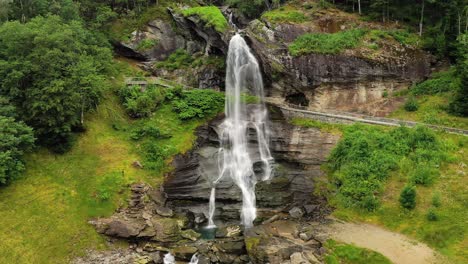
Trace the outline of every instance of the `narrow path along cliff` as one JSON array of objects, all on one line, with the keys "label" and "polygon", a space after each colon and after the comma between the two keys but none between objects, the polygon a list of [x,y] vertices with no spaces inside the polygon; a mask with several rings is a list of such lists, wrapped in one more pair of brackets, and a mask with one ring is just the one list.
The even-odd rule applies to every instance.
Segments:
[{"label": "narrow path along cliff", "polygon": [[352,223],[337,221],[332,222],[334,223],[324,226],[323,232],[332,239],[343,242],[353,244],[357,246],[367,248],[380,253],[391,260],[394,264],[432,264],[447,263],[444,259],[428,246],[409,238],[404,235],[386,230],[380,227],[363,223]]}]

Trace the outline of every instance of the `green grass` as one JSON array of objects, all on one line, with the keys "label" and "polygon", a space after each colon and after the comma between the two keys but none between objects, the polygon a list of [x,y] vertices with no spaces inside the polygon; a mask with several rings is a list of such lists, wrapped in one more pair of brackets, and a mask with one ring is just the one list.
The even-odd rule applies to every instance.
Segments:
[{"label": "green grass", "polygon": [[417,35],[406,30],[400,29],[380,30],[382,29],[374,29],[369,31],[366,37],[373,42],[386,41],[390,39],[394,39],[404,46],[412,47],[417,48],[421,46],[422,44],[421,38]]},{"label": "green grass", "polygon": [[283,8],[276,9],[269,11],[265,12],[262,16],[262,19],[268,20],[269,22],[276,23],[301,23],[306,21],[307,19],[306,15],[302,12],[294,8],[282,7]]},{"label": "green grass", "polygon": [[0,225],[0,263],[66,263],[71,257],[83,254],[85,249],[90,248],[100,249],[105,248],[105,242],[86,221],[93,217],[110,215],[120,203],[125,203],[125,193],[121,194],[126,184],[151,178],[150,172],[134,169],[131,165],[132,161],[141,159],[132,149],[131,143],[126,140],[126,134],[112,129],[112,123],[125,123],[129,121],[118,106],[117,99],[112,96],[104,101],[95,114],[89,116],[86,120],[87,132],[80,136],[71,151],[63,155],[56,155],[44,149],[39,150],[27,157],[27,170],[23,177],[7,187],[0,189],[0,213],[2,217],[2,225]]},{"label": "green grass", "polygon": [[455,116],[448,113],[447,109],[453,95],[451,92],[447,92],[433,95],[426,95],[418,96],[417,98],[418,110],[411,112],[407,111],[402,107],[391,113],[388,117],[398,119],[415,121],[430,124],[457,128],[468,129],[468,118]]},{"label": "green grass", "polygon": [[228,23],[226,19],[219,9],[215,6],[203,6],[199,7],[193,7],[182,11],[183,16],[194,16],[194,15],[198,16],[205,22],[207,26],[211,26],[217,31],[222,33],[226,31],[229,27]]},{"label": "green grass", "polygon": [[336,134],[341,134],[344,127],[344,125],[336,124],[321,122],[316,120],[303,118],[294,118],[290,121],[292,125],[310,128],[317,128],[324,132],[326,132]]},{"label": "green grass", "polygon": [[329,250],[329,253],[325,257],[325,263],[330,264],[391,264],[390,260],[384,256],[377,252],[362,248],[349,244],[339,243],[333,240],[328,240],[325,244],[325,248]]},{"label": "green grass", "polygon": [[[111,215],[117,207],[126,204],[128,195],[127,185],[133,182],[148,182],[154,186],[162,182],[164,174],[172,169],[170,163],[173,155],[188,151],[196,138],[193,130],[207,120],[181,121],[173,110],[171,104],[165,103],[148,119],[130,120],[122,108],[116,95],[109,91],[96,112],[86,116],[85,123],[88,131],[79,135],[72,150],[62,155],[53,154],[44,148],[26,156],[26,171],[23,176],[8,186],[0,188],[0,213],[2,220],[0,227],[0,263],[67,263],[73,258],[84,254],[86,249],[103,249],[107,247],[105,239],[99,235],[88,222],[91,218]],[[170,151],[161,168],[153,169],[149,168],[139,169],[133,168],[132,163],[137,160],[144,163],[146,154],[139,143],[131,140],[133,129],[140,122],[153,124],[165,132],[170,133],[173,137],[156,139],[152,142],[163,148],[170,146]],[[112,81],[115,90],[123,83],[123,75],[139,75],[138,71],[127,66],[118,71],[122,72]]]},{"label": "green grass", "polygon": [[338,32],[336,33],[310,33],[299,36],[293,43],[289,45],[289,52],[294,56],[299,56],[312,53],[329,54],[337,54],[347,49],[350,49],[356,47],[361,43],[362,39],[366,33],[366,31],[362,29],[353,29],[351,30]]},{"label": "green grass", "polygon": [[[357,208],[347,208],[335,202],[334,216],[347,221],[360,221],[383,226],[391,230],[408,235],[427,244],[449,258],[450,263],[465,263],[468,259],[468,240],[467,236],[468,230],[468,208],[467,204],[468,196],[466,189],[468,182],[466,175],[466,164],[468,164],[468,141],[467,137],[438,132],[437,136],[444,147],[448,149],[450,161],[441,164],[436,168],[439,174],[432,184],[426,185],[417,185],[416,207],[413,211],[402,208],[398,200],[402,189],[410,180],[411,174],[406,171],[413,168],[419,170],[424,167],[412,165],[406,157],[399,162],[399,168],[391,172],[380,194],[380,207],[373,212]],[[437,214],[437,220],[428,220],[428,215],[433,213]]]}]

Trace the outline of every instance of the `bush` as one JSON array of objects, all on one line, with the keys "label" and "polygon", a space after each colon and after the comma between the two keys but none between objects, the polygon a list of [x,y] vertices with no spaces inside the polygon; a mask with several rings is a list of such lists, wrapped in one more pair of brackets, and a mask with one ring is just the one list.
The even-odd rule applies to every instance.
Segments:
[{"label": "bush", "polygon": [[364,29],[351,29],[353,30],[343,31],[331,34],[327,33],[311,33],[302,35],[297,38],[289,47],[289,52],[294,56],[300,56],[306,54],[314,53],[329,54],[336,54],[341,52],[346,49],[354,48],[354,47],[358,46],[366,32]]},{"label": "bush", "polygon": [[141,51],[145,51],[149,49],[150,49],[158,44],[158,41],[155,39],[143,39],[143,40],[139,42],[136,48],[136,50]]},{"label": "bush", "polygon": [[130,138],[133,140],[139,140],[143,138],[148,137],[152,139],[168,138],[171,136],[162,132],[159,128],[152,124],[147,123],[141,127],[138,127],[134,129],[131,133]]},{"label": "bush", "polygon": [[416,168],[410,178],[411,178],[412,182],[416,184],[420,184],[426,186],[427,186],[433,183],[434,179],[438,176],[439,171],[435,169],[430,167],[430,165],[426,164],[421,164],[423,165],[418,168]]},{"label": "bush", "polygon": [[183,16],[190,16],[197,15],[205,22],[207,26],[212,26],[216,30],[221,33],[226,31],[229,27],[228,23],[226,19],[219,9],[215,6],[203,6],[199,7],[194,7],[182,11]]},{"label": "bush", "polygon": [[456,91],[460,85],[459,81],[455,73],[454,69],[444,72],[434,73],[431,78],[427,80],[417,84],[411,87],[411,93],[414,95],[432,95],[452,91]]},{"label": "bush", "polygon": [[187,68],[191,66],[194,61],[194,60],[191,55],[187,53],[184,49],[178,49],[169,56],[165,61],[158,62],[154,65],[159,68],[163,68],[169,70],[173,70]]},{"label": "bush", "polygon": [[[332,181],[336,187],[337,191],[336,197],[338,202],[345,207],[355,207],[373,211],[379,207],[379,194],[383,189],[384,184],[392,171],[399,170],[404,174],[409,174],[413,182],[427,185],[433,182],[438,176],[438,172],[435,168],[448,159],[444,148],[439,142],[434,132],[426,127],[420,126],[413,129],[402,127],[387,130],[359,125],[354,125],[344,129],[342,138],[329,156],[328,165],[331,170]],[[298,121],[293,120],[296,124]]]},{"label": "bush", "polygon": [[411,210],[415,208],[416,204],[416,187],[411,185],[408,185],[404,187],[400,195],[399,201],[402,207]]},{"label": "bush", "polygon": [[426,216],[427,220],[430,221],[437,221],[439,218],[436,212],[433,208],[430,208]]},{"label": "bush", "polygon": [[439,194],[438,192],[433,194],[432,200],[431,202],[434,207],[440,207],[441,205],[441,197],[440,192]]},{"label": "bush", "polygon": [[406,101],[404,105],[404,109],[409,112],[413,112],[418,110],[419,106],[419,105],[415,97],[414,96],[410,96],[412,97],[409,97],[407,101]]},{"label": "bush", "polygon": [[145,164],[144,164],[146,168],[154,170],[160,170],[164,167],[165,163],[164,163],[166,159],[170,157],[171,153],[173,152],[173,148],[168,146],[162,146],[157,143],[151,142],[146,142],[143,146],[143,150],[145,154]]},{"label": "bush", "polygon": [[127,112],[130,116],[135,118],[144,117],[151,115],[159,105],[163,101],[165,97],[162,89],[152,85],[148,85],[145,90],[139,86],[127,86],[123,87],[120,91],[120,96],[123,100],[123,104]]},{"label": "bush", "polygon": [[179,97],[174,100],[173,104],[174,110],[178,113],[178,117],[183,120],[186,120],[194,118],[203,118],[217,113],[221,110],[224,105],[224,96],[222,93],[211,90],[194,89],[196,90],[189,90],[183,91]]}]

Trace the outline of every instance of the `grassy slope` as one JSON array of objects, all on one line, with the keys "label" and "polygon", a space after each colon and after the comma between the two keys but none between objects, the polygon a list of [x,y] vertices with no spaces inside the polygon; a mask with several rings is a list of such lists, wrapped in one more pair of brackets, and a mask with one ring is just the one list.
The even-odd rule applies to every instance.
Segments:
[{"label": "grassy slope", "polygon": [[[131,165],[134,160],[141,160],[138,144],[129,140],[132,125],[135,121],[129,120],[121,108],[119,100],[112,93],[108,93],[96,112],[90,115],[86,120],[87,132],[80,135],[72,150],[64,155],[54,155],[43,148],[27,156],[27,170],[24,176],[7,187],[0,189],[0,213],[2,220],[0,227],[0,263],[65,263],[74,256],[83,254],[86,249],[102,249],[106,247],[104,239],[96,233],[94,228],[86,222],[93,217],[110,215],[120,205],[126,203],[127,185],[133,182],[144,181],[154,184],[161,182],[163,173],[168,171],[172,168],[166,165],[162,171],[154,171],[135,169]],[[170,155],[188,151],[196,138],[193,132],[204,120],[185,122],[179,120],[169,104],[159,107],[155,115],[143,122],[153,122],[163,130],[172,134],[172,138],[156,140],[163,146],[173,146]],[[110,195],[109,200],[101,200],[99,193],[103,187]],[[123,74],[114,81],[114,86],[122,84]],[[126,73],[135,76],[135,70],[126,69]],[[112,127],[118,127],[123,129],[116,130]]]},{"label": "grassy slope", "polygon": [[324,246],[330,251],[325,257],[325,263],[330,264],[341,264],[339,263],[348,264],[391,264],[390,260],[381,254],[377,252],[362,248],[349,244],[339,243],[333,240],[328,240]]},{"label": "grassy slope", "polygon": [[111,174],[124,172],[126,182],[138,181],[151,176],[148,172],[137,170],[131,167],[132,161],[139,159],[138,155],[134,152],[124,133],[118,132],[112,129],[111,123],[118,122],[125,123],[129,122],[117,106],[115,98],[109,97],[99,108],[96,114],[89,117],[87,121],[88,131],[80,136],[72,150],[64,155],[56,155],[42,149],[32,154],[27,157],[27,170],[23,178],[0,190],[0,213],[2,217],[2,225],[0,225],[0,263],[12,263],[13,259],[17,263],[64,263],[71,256],[83,253],[84,248],[101,248],[105,246],[104,241],[87,222],[89,218],[97,216],[110,215],[119,204],[124,202],[125,195],[115,195],[105,202],[96,197],[97,188],[105,177]]},{"label": "grassy slope", "polygon": [[440,93],[442,94],[430,95],[426,95],[418,96],[417,100],[419,107],[417,111],[413,112],[409,112],[404,109],[403,106],[397,110],[391,113],[389,117],[399,119],[416,121],[431,124],[451,127],[455,127],[464,129],[468,129],[468,118],[459,117],[448,114],[446,110],[453,95],[452,93]]},{"label": "grassy slope", "polygon": [[[447,142],[453,142],[459,147],[452,153],[455,157],[455,162],[443,165],[440,170],[441,175],[432,186],[426,187],[418,185],[417,190],[417,202],[416,209],[409,212],[401,208],[398,199],[401,191],[407,180],[407,176],[394,173],[387,183],[382,198],[382,207],[373,213],[361,210],[342,208],[338,207],[333,214],[337,217],[346,220],[355,220],[380,225],[401,233],[406,234],[426,243],[448,257],[454,263],[465,263],[468,258],[468,224],[466,220],[468,216],[468,194],[466,188],[468,181],[466,174],[466,164],[468,164],[468,142],[466,137],[440,133],[440,137]],[[439,208],[434,209],[439,217],[439,221],[428,221],[426,216],[432,205],[432,198],[435,193],[440,193],[442,204]]]}]

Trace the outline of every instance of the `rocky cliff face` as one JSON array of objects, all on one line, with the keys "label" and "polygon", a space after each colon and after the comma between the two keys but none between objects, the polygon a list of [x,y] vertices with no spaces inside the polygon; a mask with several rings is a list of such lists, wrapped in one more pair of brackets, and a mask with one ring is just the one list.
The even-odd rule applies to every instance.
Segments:
[{"label": "rocky cliff face", "polygon": [[387,29],[378,24],[363,22],[357,18],[343,12],[333,9],[328,9],[309,14],[313,18],[302,23],[274,23],[265,19],[252,21],[246,30],[246,35],[252,48],[261,62],[266,80],[270,87],[269,96],[280,98],[289,103],[304,106],[312,110],[359,111],[377,115],[381,115],[386,113],[379,113],[379,105],[388,105],[389,103],[384,94],[407,88],[413,83],[426,77],[430,72],[431,57],[421,50],[400,43],[394,39],[387,39],[379,43],[380,47],[376,50],[364,46],[346,50],[338,54],[322,54],[314,53],[297,56],[292,56],[288,50],[288,46],[299,36],[306,33],[334,33],[348,30],[358,25],[368,29]]},{"label": "rocky cliff face", "polygon": [[[258,182],[256,187],[257,205],[260,219],[267,218],[280,211],[288,210],[296,205],[313,204],[319,209],[319,200],[312,196],[314,188],[314,178],[321,176],[323,173],[320,169],[330,151],[337,141],[339,136],[321,132],[317,129],[296,127],[288,124],[280,114],[274,114],[270,125],[271,129],[271,149],[276,165],[274,178],[268,182]],[[166,178],[164,189],[168,196],[168,203],[178,210],[189,210],[195,213],[203,213],[207,216],[209,196],[213,181],[219,176],[217,160],[217,153],[219,146],[217,130],[223,117],[219,117],[210,123],[199,128],[198,133],[199,138],[193,151],[176,157],[173,164],[175,168],[174,172]],[[239,211],[242,201],[240,191],[230,178],[225,178],[216,186],[216,197],[217,209],[215,218],[223,223],[238,223],[240,218]],[[282,113],[276,109],[272,109],[277,113]]]}]

